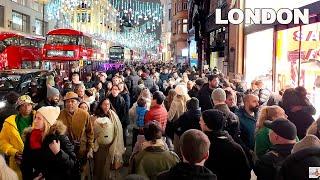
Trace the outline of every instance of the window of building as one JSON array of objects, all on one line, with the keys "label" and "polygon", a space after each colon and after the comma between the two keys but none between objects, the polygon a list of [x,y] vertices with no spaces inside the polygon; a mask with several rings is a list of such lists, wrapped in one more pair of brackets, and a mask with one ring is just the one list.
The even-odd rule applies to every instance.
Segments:
[{"label": "window of building", "polygon": [[168,20],[171,21],[172,17],[172,9],[168,9]]},{"label": "window of building", "polygon": [[24,14],[14,11],[12,11],[12,29],[14,30],[26,32],[29,32],[30,22],[29,24],[30,20],[30,17]]},{"label": "window of building", "polygon": [[178,12],[182,11],[182,2],[179,2],[178,5]]},{"label": "window of building", "polygon": [[[35,22],[35,34],[39,35],[45,35],[45,33],[43,34],[43,21],[38,19],[36,19]],[[48,27],[48,23],[46,22],[44,22],[44,32],[45,32],[47,31]]]},{"label": "window of building", "polygon": [[177,11],[177,3],[175,3],[174,8],[174,15],[176,15]]},{"label": "window of building", "polygon": [[35,22],[35,34],[40,35],[42,35],[42,31],[43,33],[42,28],[42,21],[38,19],[36,19]]},{"label": "window of building", "polygon": [[183,19],[183,25],[182,29],[183,33],[188,33],[188,20],[187,19]]},{"label": "window of building", "polygon": [[188,2],[183,2],[183,10],[188,10]]},{"label": "window of building", "polygon": [[177,22],[177,26],[178,26],[177,31],[178,35],[180,33],[182,33],[182,28],[181,30],[182,26],[182,21],[180,18]]},{"label": "window of building", "polygon": [[0,4],[0,27],[4,27],[4,6],[1,6]]},{"label": "window of building", "polygon": [[32,4],[32,9],[36,11],[41,12],[43,11],[43,5],[38,3],[39,2],[33,1]]},{"label": "window of building", "polygon": [[26,5],[26,0],[12,0],[10,1],[15,2],[24,6]]}]

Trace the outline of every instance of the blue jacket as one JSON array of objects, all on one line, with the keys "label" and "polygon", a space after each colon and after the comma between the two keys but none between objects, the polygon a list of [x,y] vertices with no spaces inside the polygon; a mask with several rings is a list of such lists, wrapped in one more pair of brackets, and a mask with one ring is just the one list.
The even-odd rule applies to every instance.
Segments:
[{"label": "blue jacket", "polygon": [[240,130],[241,132],[240,136],[245,146],[247,146],[250,150],[254,150],[255,140],[255,132],[257,119],[256,115],[253,117],[247,113],[243,107],[236,111],[236,115],[238,116],[240,123]]},{"label": "blue jacket", "polygon": [[148,111],[146,107],[141,107],[137,106],[136,108],[136,112],[137,116],[136,125],[139,127],[144,127],[144,121],[145,115]]}]

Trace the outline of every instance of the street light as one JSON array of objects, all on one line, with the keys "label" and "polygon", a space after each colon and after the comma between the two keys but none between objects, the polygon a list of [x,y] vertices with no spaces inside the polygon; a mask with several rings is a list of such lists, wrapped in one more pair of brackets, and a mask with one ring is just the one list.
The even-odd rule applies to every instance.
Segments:
[{"label": "street light", "polygon": [[43,11],[42,9],[43,12],[42,13],[42,33],[44,37],[45,35],[45,5],[48,4],[49,0],[38,0],[38,3],[41,4],[42,4]]}]

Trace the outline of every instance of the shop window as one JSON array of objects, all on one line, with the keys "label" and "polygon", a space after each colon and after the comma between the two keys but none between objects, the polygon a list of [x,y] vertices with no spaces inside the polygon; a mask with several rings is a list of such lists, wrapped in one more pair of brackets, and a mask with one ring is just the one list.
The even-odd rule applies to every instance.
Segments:
[{"label": "shop window", "polygon": [[15,30],[25,32],[29,32],[30,22],[29,24],[30,20],[30,17],[24,14],[14,11],[12,11],[12,29]]},{"label": "shop window", "polygon": [[[249,86],[253,80],[263,80],[264,84],[267,89],[272,90],[272,70],[273,48],[273,40],[274,32],[273,28],[246,35],[245,38],[245,64],[246,62],[245,71],[246,81]],[[212,37],[210,41],[215,42],[224,40],[225,31],[221,27],[216,33],[212,34]],[[230,54],[230,58],[235,58],[235,53],[234,52]],[[219,50],[221,47],[217,44]],[[257,44],[259,44],[259,48],[257,48]],[[222,50],[225,48],[222,46]]]}]

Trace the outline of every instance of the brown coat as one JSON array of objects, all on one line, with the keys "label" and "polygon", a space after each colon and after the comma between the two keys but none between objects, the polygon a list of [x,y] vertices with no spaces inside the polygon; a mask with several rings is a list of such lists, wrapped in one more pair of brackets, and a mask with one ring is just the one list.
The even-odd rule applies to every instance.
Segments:
[{"label": "brown coat", "polygon": [[94,137],[92,125],[90,121],[90,115],[85,111],[79,108],[75,111],[73,115],[69,114],[66,109],[62,110],[59,115],[58,120],[62,121],[67,127],[67,134],[71,141],[75,140],[80,142],[80,148],[78,153],[77,154],[78,157],[85,157],[88,152],[90,148],[93,148],[93,143]]}]

